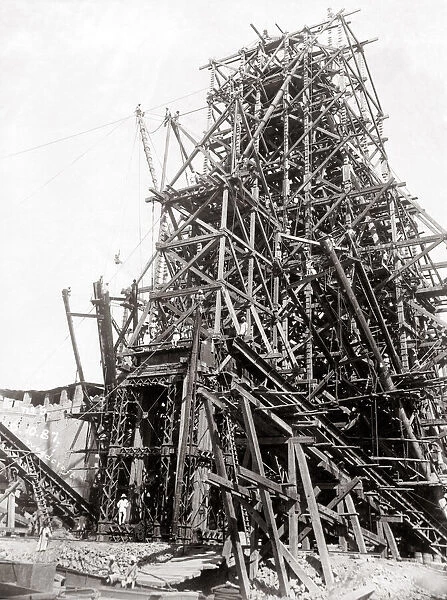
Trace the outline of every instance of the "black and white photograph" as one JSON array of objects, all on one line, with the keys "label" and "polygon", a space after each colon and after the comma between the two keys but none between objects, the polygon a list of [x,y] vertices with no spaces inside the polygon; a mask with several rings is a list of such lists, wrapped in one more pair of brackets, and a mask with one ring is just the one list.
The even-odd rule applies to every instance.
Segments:
[{"label": "black and white photograph", "polygon": [[0,281],[0,599],[26,600],[446,600],[447,594],[447,205],[444,199],[447,161],[447,0],[351,0],[343,5],[314,0],[226,0],[0,0]]}]

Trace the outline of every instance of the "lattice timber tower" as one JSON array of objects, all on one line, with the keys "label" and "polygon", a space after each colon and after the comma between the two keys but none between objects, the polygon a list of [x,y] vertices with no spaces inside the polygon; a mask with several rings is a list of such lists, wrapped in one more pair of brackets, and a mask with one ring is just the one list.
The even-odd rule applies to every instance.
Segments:
[{"label": "lattice timber tower", "polygon": [[[180,148],[182,160],[173,179],[158,184],[149,149],[142,110],[136,111],[153,180],[150,200],[161,203],[160,237],[155,253],[123,299],[125,314],[117,335],[113,333],[108,292],[96,283],[95,296],[107,390],[101,415],[102,445],[100,524],[104,533],[116,519],[116,502],[123,491],[134,489],[141,535],[166,535],[184,542],[220,535],[231,543],[242,591],[246,596],[260,557],[273,557],[283,595],[287,594],[290,576],[301,578],[312,588],[296,560],[298,548],[316,544],[327,584],[333,581],[327,543],[337,543],[343,549],[411,556],[415,551],[443,555],[447,546],[444,489],[446,423],[444,405],[447,324],[438,316],[445,308],[447,287],[439,250],[445,246],[446,233],[417,203],[390,171],[382,131],[384,115],[364,56],[365,44],[356,38],[344,13],[337,13],[319,25],[271,38],[265,31],[254,46],[207,65],[211,75],[207,132],[196,142],[176,116],[167,115],[165,125]],[[140,280],[153,269],[153,285],[143,286]]]}]

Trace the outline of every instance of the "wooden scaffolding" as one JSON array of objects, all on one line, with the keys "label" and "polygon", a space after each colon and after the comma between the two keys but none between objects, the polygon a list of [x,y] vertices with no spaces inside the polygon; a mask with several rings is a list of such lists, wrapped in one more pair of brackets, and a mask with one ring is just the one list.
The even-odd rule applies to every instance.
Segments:
[{"label": "wooden scaffolding", "polygon": [[[142,110],[136,110],[153,183],[148,201],[161,204],[160,235],[155,254],[121,300],[125,313],[121,327],[110,317],[108,295],[97,283],[95,293],[107,394],[102,404],[100,429],[103,433],[100,518],[104,532],[114,520],[118,494],[131,489],[142,536],[170,536],[182,541],[219,538],[233,553],[243,594],[246,598],[260,558],[274,559],[282,595],[288,594],[290,577],[298,577],[311,590],[314,585],[297,562],[298,548],[317,547],[326,584],[333,582],[327,543],[358,551],[388,553],[394,557],[422,550],[445,556],[446,520],[443,510],[446,422],[444,404],[447,327],[439,315],[446,307],[446,231],[425,212],[389,168],[382,129],[385,117],[365,57],[365,46],[352,31],[348,16],[341,11],[316,26],[278,35],[258,34],[259,42],[224,59],[209,61],[208,130],[196,141],[177,116],[166,115],[167,140],[176,139],[183,160],[169,182],[164,169],[159,187],[150,155]],[[147,273],[153,273],[151,286],[141,284]]]}]

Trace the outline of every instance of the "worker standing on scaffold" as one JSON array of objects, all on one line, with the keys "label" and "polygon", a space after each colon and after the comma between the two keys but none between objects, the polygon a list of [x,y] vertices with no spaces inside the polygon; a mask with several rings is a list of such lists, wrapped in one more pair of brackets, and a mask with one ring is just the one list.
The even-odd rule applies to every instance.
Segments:
[{"label": "worker standing on scaffold", "polygon": [[126,496],[127,495],[123,493],[120,499],[117,504],[118,510],[118,524],[121,525],[125,524],[125,523],[127,519],[127,514],[129,505],[129,501]]},{"label": "worker standing on scaffold", "polygon": [[172,337],[172,345],[173,347],[177,347],[179,342],[181,338],[181,335],[179,330],[177,326],[174,329]]}]

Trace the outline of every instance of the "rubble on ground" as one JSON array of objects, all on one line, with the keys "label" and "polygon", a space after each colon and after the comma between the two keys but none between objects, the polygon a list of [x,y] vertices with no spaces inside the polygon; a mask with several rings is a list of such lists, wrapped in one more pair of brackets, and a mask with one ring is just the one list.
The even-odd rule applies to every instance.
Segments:
[{"label": "rubble on ground", "polygon": [[[318,556],[314,553],[302,552],[297,558],[299,565],[316,584],[320,591],[311,595],[298,580],[292,580],[289,598],[299,600],[341,600],[348,592],[371,586],[376,588],[370,600],[425,600],[429,598],[447,598],[447,578],[441,564],[429,566],[407,560],[399,561],[363,555],[335,553],[331,554],[331,562],[335,580],[334,586],[326,591],[321,572]],[[100,542],[60,539],[52,539],[48,549],[41,553],[36,552],[37,540],[28,538],[2,538],[1,560],[11,560],[39,562],[57,562],[60,566],[102,577],[106,575],[109,559],[112,554],[123,572],[130,563],[131,557],[136,557],[139,566],[150,572],[150,565],[168,561],[176,555],[176,546],[161,542],[141,543],[122,543]],[[278,579],[272,563],[261,563],[257,576],[252,583],[252,600],[278,600]],[[215,588],[223,599],[230,593],[237,599],[238,593],[226,585]]]},{"label": "rubble on ground", "polygon": [[[384,559],[371,556],[335,554],[331,555],[331,562],[335,578],[335,585],[330,589],[326,591],[321,574],[318,571],[318,555],[302,553],[297,559],[300,565],[320,589],[321,593],[310,594],[298,580],[292,581],[289,597],[298,600],[339,600],[351,590],[358,590],[367,586],[373,586],[375,590],[370,600],[425,600],[429,598],[440,598],[447,597],[447,578],[444,573],[416,562]],[[253,583],[253,599],[258,600],[278,600],[278,580],[276,572],[270,567],[264,565],[259,568],[258,574]]]},{"label": "rubble on ground", "polygon": [[175,552],[174,548],[169,544],[160,542],[141,543],[84,542],[76,540],[51,540],[48,550],[40,553],[36,552],[37,542],[29,539],[17,540],[2,538],[3,551],[0,557],[4,560],[16,560],[36,562],[56,562],[62,567],[68,568],[92,575],[105,576],[110,556],[113,555],[123,572],[128,568],[132,557],[136,557],[138,564],[143,565],[156,562],[165,562],[174,556]]}]

